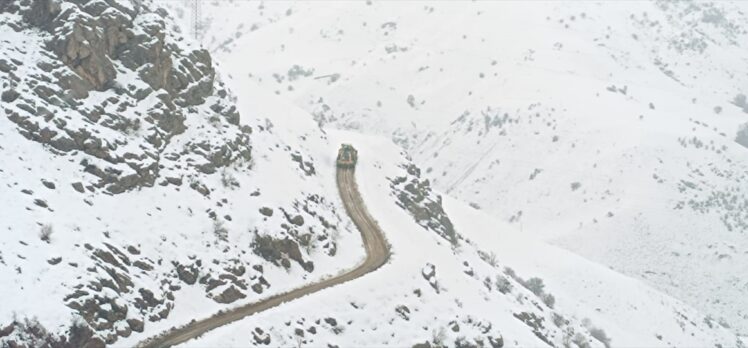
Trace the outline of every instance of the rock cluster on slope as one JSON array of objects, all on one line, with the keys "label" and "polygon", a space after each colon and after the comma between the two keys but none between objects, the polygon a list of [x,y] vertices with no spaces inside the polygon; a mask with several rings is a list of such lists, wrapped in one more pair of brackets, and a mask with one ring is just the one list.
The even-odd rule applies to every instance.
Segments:
[{"label": "rock cluster on slope", "polygon": [[[102,189],[114,194],[157,184],[182,186],[184,174],[182,163],[193,169],[188,175],[203,173],[212,174],[219,168],[251,158],[250,129],[239,127],[239,115],[222,83],[218,80],[209,53],[203,49],[190,49],[166,29],[165,13],[134,2],[114,0],[69,1],[53,0],[25,0],[16,5],[4,5],[0,10],[17,14],[16,31],[42,30],[41,41],[27,52],[8,52],[2,56],[38,54],[27,61],[1,59],[0,72],[8,83],[3,85],[2,98],[6,116],[14,122],[25,137],[49,146],[50,150],[62,154],[85,154],[76,158],[87,172],[98,178],[86,186],[89,190]],[[197,137],[179,139],[189,128],[207,129]],[[189,186],[204,194],[210,194],[194,180]]]},{"label": "rock cluster on slope", "polygon": [[457,243],[459,236],[456,232],[451,221],[444,211],[442,204],[441,197],[433,192],[430,183],[428,179],[422,180],[420,170],[415,164],[410,164],[402,167],[407,170],[407,175],[391,179],[391,188],[398,200],[396,203],[402,208],[408,211],[421,226],[436,233],[453,244]]}]

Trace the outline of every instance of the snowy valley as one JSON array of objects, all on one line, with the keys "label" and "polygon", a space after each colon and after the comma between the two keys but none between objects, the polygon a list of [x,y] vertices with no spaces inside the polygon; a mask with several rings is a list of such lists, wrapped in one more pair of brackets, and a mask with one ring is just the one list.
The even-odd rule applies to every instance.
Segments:
[{"label": "snowy valley", "polygon": [[358,151],[355,178],[361,201],[388,243],[387,263],[352,280],[316,291],[181,339],[179,347],[540,347],[746,347],[748,338],[748,6],[739,2],[464,2],[378,1],[314,2],[201,0],[195,23],[193,0],[16,0],[0,2],[0,208],[0,297],[0,347],[148,347],[158,337],[288,293],[346,275],[371,257],[358,222],[350,217],[336,181],[336,155],[341,143],[352,144]]}]

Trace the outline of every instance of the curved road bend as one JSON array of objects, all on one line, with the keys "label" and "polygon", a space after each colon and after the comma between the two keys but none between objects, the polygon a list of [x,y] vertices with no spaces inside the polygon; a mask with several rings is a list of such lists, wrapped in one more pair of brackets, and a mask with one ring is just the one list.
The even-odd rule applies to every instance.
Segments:
[{"label": "curved road bend", "polygon": [[199,336],[209,331],[295,299],[360,277],[377,269],[388,261],[390,254],[390,249],[379,226],[368,212],[361,197],[356,183],[353,169],[337,168],[337,185],[346,210],[349,215],[362,235],[366,253],[366,257],[363,263],[354,269],[343,274],[284,293],[275,295],[264,300],[224,311],[209,318],[195,321],[181,327],[172,329],[142,342],[137,347],[148,348],[157,348],[168,347],[182,343]]}]

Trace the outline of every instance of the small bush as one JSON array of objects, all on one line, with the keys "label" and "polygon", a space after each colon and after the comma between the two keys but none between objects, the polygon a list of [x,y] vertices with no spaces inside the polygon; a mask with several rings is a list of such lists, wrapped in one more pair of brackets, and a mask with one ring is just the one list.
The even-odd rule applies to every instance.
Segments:
[{"label": "small bush", "polygon": [[444,327],[440,327],[437,331],[435,328],[432,332],[432,337],[431,342],[434,348],[435,347],[445,347],[444,343],[447,337],[446,332]]},{"label": "small bush", "polygon": [[552,312],[552,322],[553,322],[555,326],[560,327],[566,324],[566,320],[563,316],[559,314],[554,312],[553,314]]},{"label": "small bush", "polygon": [[43,225],[39,233],[39,236],[41,240],[47,243],[51,243],[51,236],[53,232],[53,229],[51,225]]},{"label": "small bush", "polygon": [[221,221],[217,220],[215,220],[213,224],[213,232],[216,237],[220,240],[223,241],[227,241],[228,237],[228,231]]},{"label": "small bush", "polygon": [[554,308],[555,302],[555,297],[551,294],[545,294],[542,296],[542,301],[550,308]]},{"label": "small bush", "polygon": [[493,252],[487,253],[483,251],[478,251],[478,254],[481,259],[493,267],[497,267],[498,266],[498,262],[497,255]]},{"label": "small bush", "polygon": [[587,339],[584,335],[580,333],[576,333],[572,339],[572,343],[573,343],[580,348],[589,348],[591,347]]},{"label": "small bush", "polygon": [[508,279],[500,275],[499,274],[496,278],[496,286],[499,291],[503,294],[506,294],[512,291],[512,285]]},{"label": "small bush", "polygon": [[235,188],[240,186],[239,183],[232,173],[228,171],[228,170],[224,168],[221,172],[221,182],[223,186],[223,187],[231,189]]},{"label": "small bush", "polygon": [[544,292],[544,284],[542,279],[535,277],[533,277],[524,282],[522,282],[523,287],[524,286],[534,294],[537,296],[541,296]]}]

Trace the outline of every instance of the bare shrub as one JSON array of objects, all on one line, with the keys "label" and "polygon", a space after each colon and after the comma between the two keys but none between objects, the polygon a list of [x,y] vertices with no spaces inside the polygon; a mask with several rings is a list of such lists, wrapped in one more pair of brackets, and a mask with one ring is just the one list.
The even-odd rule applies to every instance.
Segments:
[{"label": "bare shrub", "polygon": [[576,333],[572,339],[572,343],[573,343],[580,348],[589,348],[591,347],[587,339],[584,335],[580,333]]},{"label": "bare shrub", "polygon": [[512,268],[506,267],[504,269],[504,273],[510,277],[516,279],[516,273]]},{"label": "bare shrub", "polygon": [[503,294],[506,294],[512,291],[512,285],[511,283],[506,277],[499,275],[496,278],[496,286],[499,291]]},{"label": "bare shrub", "polygon": [[566,324],[566,320],[563,316],[559,314],[554,312],[553,314],[552,312],[552,321],[555,326],[560,327]]},{"label": "bare shrub", "polygon": [[545,286],[542,279],[535,277],[529,279],[526,281],[520,283],[534,294],[538,296],[541,296],[544,292],[544,286]]},{"label": "bare shrub", "polygon": [[555,304],[555,297],[550,294],[545,292],[545,285],[542,279],[535,277],[525,280],[515,274],[513,270],[509,268],[505,269],[506,274],[513,278],[523,286],[539,298],[545,304],[550,308],[553,308]]},{"label": "bare shrub", "polygon": [[227,241],[228,237],[228,230],[221,221],[217,220],[216,219],[213,223],[213,232],[216,237],[221,241]]},{"label": "bare shrub", "polygon": [[439,329],[434,329],[432,332],[432,337],[431,342],[434,348],[435,347],[445,347],[444,343],[447,337],[446,332],[444,327],[440,327]]},{"label": "bare shrub", "polygon": [[479,250],[478,253],[479,257],[485,262],[492,266],[492,267],[496,267],[498,266],[498,262],[497,255],[493,252],[488,253]]},{"label": "bare shrub", "polygon": [[551,294],[545,294],[541,296],[542,301],[550,308],[554,308],[555,302],[555,297]]},{"label": "bare shrub", "polygon": [[40,239],[46,243],[50,243],[51,241],[51,236],[53,233],[53,228],[50,224],[46,224],[41,227],[39,234]]},{"label": "bare shrub", "polygon": [[232,189],[239,187],[240,185],[236,178],[235,177],[230,171],[225,168],[221,171],[221,182],[223,186],[223,187],[227,188]]}]

